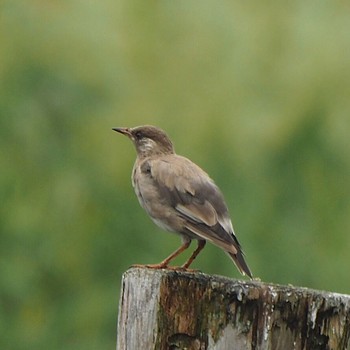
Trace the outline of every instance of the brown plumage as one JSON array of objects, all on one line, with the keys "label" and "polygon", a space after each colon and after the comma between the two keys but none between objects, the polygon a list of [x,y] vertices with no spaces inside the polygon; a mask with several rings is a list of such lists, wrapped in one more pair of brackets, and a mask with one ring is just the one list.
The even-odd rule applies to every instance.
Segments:
[{"label": "brown plumage", "polygon": [[112,129],[129,137],[136,147],[137,157],[132,174],[132,183],[140,203],[155,223],[162,228],[168,231],[177,233],[181,235],[183,243],[177,250],[159,264],[145,266],[156,268],[164,268],[168,266],[169,262],[190,246],[193,239],[198,241],[198,247],[181,267],[187,269],[208,241],[224,250],[232,259],[241,273],[247,275],[252,279],[252,274],[245,261],[241,247],[235,235],[223,195],[212,179],[199,167],[188,159],[175,153],[172,143],[164,131],[153,126],[140,126],[133,128],[114,128]]}]

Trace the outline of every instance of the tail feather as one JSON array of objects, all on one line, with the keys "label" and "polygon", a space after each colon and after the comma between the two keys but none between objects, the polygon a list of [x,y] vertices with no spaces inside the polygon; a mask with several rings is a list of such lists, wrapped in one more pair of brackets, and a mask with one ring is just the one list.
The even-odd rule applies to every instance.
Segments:
[{"label": "tail feather", "polygon": [[252,280],[253,276],[246,262],[245,261],[243,253],[241,251],[237,251],[237,254],[235,254],[228,252],[227,253],[232,259],[240,272],[241,272],[242,275],[246,275],[250,277]]}]

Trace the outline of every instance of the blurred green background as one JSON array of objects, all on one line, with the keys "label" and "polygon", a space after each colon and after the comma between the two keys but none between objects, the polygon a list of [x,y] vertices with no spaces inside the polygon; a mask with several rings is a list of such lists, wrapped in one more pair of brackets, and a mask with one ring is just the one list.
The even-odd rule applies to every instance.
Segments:
[{"label": "blurred green background", "polygon": [[[174,142],[178,153],[187,156],[205,169],[215,180],[225,194],[235,229],[254,275],[265,281],[350,293],[350,196],[350,25],[349,4],[344,1],[293,2],[227,1],[169,1],[155,2],[133,1],[1,1],[0,10],[0,273],[0,349],[111,349],[115,347],[118,300],[122,273],[133,263],[157,263],[179,246],[178,236],[164,233],[154,225],[139,206],[129,181],[136,152],[129,141],[110,129],[116,126],[156,125],[166,130]],[[193,266],[207,273],[242,278],[221,249],[208,245]],[[188,257],[189,251],[175,262],[181,263]]]}]

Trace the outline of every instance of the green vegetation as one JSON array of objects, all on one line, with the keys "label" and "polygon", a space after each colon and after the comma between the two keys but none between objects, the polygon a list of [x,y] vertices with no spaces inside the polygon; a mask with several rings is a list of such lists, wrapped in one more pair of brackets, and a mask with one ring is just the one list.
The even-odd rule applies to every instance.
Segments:
[{"label": "green vegetation", "polygon": [[[156,228],[139,206],[129,181],[135,153],[129,141],[112,131],[111,127],[153,124],[166,129],[180,153],[198,163],[214,178],[224,193],[231,212],[234,226],[254,275],[265,281],[349,293],[350,230],[350,89],[349,8],[345,2],[254,2],[169,1],[157,2],[104,0],[97,2],[4,0],[0,6],[0,319],[0,349],[114,349],[117,312],[121,275],[132,263],[157,263],[179,245],[180,239]],[[193,266],[205,272],[240,278],[236,268],[220,249],[208,245]],[[186,255],[177,259],[178,264],[185,260]]]}]

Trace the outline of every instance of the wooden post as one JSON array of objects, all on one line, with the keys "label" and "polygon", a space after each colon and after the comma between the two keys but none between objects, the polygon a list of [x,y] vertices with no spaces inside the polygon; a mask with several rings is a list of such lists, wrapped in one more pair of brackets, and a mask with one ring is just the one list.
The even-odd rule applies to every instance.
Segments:
[{"label": "wooden post", "polygon": [[200,350],[287,350],[291,349],[330,350],[334,349],[341,350],[350,349],[350,296],[290,286],[273,285],[260,282],[235,280],[217,276],[211,276],[198,272],[186,272],[167,270],[155,270],[144,268],[131,268],[123,276],[119,310],[117,350],[173,350],[177,349]]}]

